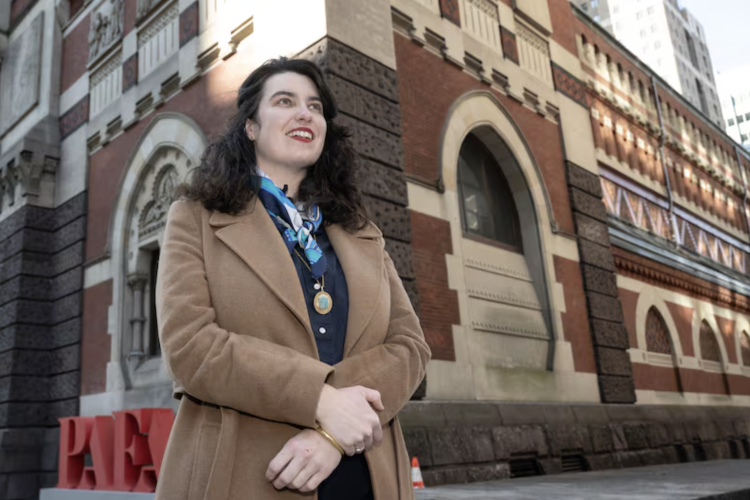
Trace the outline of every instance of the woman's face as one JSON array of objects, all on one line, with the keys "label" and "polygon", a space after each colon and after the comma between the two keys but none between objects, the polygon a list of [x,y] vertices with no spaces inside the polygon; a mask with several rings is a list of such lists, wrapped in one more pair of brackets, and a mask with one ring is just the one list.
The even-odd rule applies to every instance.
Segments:
[{"label": "woman's face", "polygon": [[288,72],[269,77],[265,82],[256,120],[248,119],[246,123],[246,131],[250,139],[254,141],[258,165],[261,170],[281,167],[296,170],[306,168],[314,164],[320,156],[323,149],[327,127],[323,112],[323,105],[316,87],[308,77],[296,73]]}]

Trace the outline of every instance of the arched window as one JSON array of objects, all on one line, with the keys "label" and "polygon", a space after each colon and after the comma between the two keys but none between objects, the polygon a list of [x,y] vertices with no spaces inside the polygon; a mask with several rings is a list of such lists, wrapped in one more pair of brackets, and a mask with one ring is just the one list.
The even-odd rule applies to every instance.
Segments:
[{"label": "arched window", "polygon": [[706,321],[704,320],[701,325],[700,332],[700,336],[701,358],[708,361],[721,362],[721,356],[719,346],[713,331]]},{"label": "arched window", "polygon": [[647,351],[664,354],[672,354],[672,348],[669,336],[668,330],[660,313],[653,307],[648,311],[646,323],[646,333]]},{"label": "arched window", "polygon": [[463,228],[467,234],[494,241],[511,250],[522,252],[522,246],[517,212],[511,191],[500,167],[493,156],[476,136],[469,134],[462,145],[459,155],[458,172]]},{"label": "arched window", "polygon": [[744,366],[750,367],[750,337],[746,331],[743,331],[740,337],[741,350],[742,362]]}]

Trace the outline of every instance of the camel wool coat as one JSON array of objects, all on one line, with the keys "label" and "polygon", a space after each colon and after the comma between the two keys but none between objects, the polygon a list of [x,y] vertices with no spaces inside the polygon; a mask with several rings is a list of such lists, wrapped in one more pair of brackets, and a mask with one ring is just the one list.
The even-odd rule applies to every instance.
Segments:
[{"label": "camel wool coat", "polygon": [[[384,245],[383,235],[372,222],[354,234],[333,223],[325,228],[346,276],[349,293],[349,310],[343,361],[331,366],[320,361],[296,269],[275,225],[260,202],[253,199],[244,213],[236,216],[207,210],[197,202],[175,201],[170,208],[160,259],[156,290],[157,316],[163,356],[180,404],[161,467],[156,494],[156,500],[248,500],[317,499],[317,494],[302,494],[294,490],[277,491],[264,475],[269,463],[289,439],[305,428],[316,428],[315,412],[324,383],[339,388],[360,385],[380,391],[385,410],[379,413],[383,431],[383,444],[366,453],[375,500],[404,500],[413,498],[409,461],[397,415],[422,379],[430,353],[417,317]],[[186,394],[213,405],[200,405],[181,395]]]}]

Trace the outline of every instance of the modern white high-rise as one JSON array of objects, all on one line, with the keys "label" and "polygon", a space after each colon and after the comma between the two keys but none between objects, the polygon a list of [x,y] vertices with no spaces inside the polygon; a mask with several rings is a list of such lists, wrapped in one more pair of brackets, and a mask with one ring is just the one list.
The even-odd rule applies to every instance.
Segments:
[{"label": "modern white high-rise", "polygon": [[649,66],[711,120],[723,127],[724,122],[704,30],[696,18],[678,4],[678,0],[571,0],[612,34],[615,38]]},{"label": "modern white high-rise", "polygon": [[750,150],[750,64],[717,74],[717,82],[723,115],[725,120],[724,124],[726,132],[736,141],[742,144],[744,148]]}]

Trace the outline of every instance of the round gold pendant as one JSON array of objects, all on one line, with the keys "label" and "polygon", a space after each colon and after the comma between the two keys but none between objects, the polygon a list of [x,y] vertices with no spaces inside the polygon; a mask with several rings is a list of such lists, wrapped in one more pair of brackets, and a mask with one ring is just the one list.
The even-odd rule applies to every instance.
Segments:
[{"label": "round gold pendant", "polygon": [[331,297],[326,291],[320,291],[315,295],[314,300],[314,307],[317,312],[322,315],[328,314],[332,310],[333,302]]}]

